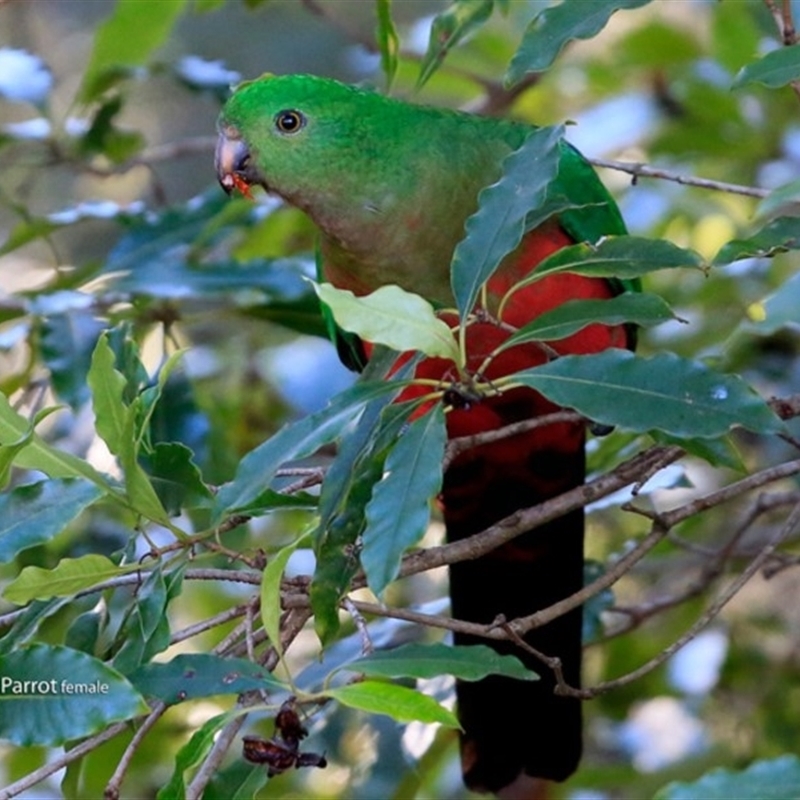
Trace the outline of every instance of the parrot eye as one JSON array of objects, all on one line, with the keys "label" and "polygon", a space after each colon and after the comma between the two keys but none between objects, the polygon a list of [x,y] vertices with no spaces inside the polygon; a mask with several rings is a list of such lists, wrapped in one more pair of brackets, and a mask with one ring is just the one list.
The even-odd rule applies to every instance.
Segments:
[{"label": "parrot eye", "polygon": [[305,124],[306,120],[303,114],[295,110],[283,110],[278,113],[275,118],[275,125],[280,132],[290,134],[298,132]]}]

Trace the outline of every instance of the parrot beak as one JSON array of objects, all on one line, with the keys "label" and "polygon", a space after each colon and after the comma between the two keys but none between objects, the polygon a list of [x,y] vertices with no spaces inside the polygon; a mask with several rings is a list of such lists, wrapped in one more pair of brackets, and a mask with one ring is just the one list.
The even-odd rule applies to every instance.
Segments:
[{"label": "parrot beak", "polygon": [[219,182],[223,189],[229,194],[236,188],[246,196],[250,198],[249,187],[260,182],[258,174],[252,163],[249,148],[233,127],[227,127],[222,129],[219,136],[215,153],[215,166]]}]

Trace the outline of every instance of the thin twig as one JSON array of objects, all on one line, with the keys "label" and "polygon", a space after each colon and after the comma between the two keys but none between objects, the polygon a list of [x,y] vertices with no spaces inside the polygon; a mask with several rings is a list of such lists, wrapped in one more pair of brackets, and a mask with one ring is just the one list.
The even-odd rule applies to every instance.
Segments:
[{"label": "thin twig", "polygon": [[797,36],[792,15],[792,9],[791,0],[782,0],[781,14],[783,23],[782,28],[784,45],[789,46],[797,44]]},{"label": "thin twig", "polygon": [[790,46],[798,42],[793,20],[790,0],[781,0],[780,8],[775,0],[763,0],[772,15],[784,46]]},{"label": "thin twig", "polygon": [[113,774],[107,783],[104,792],[104,800],[118,800],[120,793],[120,787],[130,764],[144,738],[168,709],[168,705],[162,701],[158,701],[153,707],[151,711],[145,718],[124,751],[118,762]]},{"label": "thin twig", "polygon": [[664,538],[669,530],[679,523],[703,511],[722,504],[739,495],[782,478],[800,473],[800,459],[764,470],[671,511],[658,515],[648,536],[632,550],[626,554],[602,575],[579,591],[543,610],[516,620],[512,623],[519,634],[523,634],[534,628],[539,627],[581,605],[604,588],[608,588]]},{"label": "thin twig", "polygon": [[[784,46],[791,46],[797,43],[797,36],[792,14],[791,0],[782,0],[780,8],[774,0],[764,0],[774,19]],[[796,96],[800,99],[800,81],[794,80],[789,83]]]},{"label": "thin twig", "polygon": [[[514,620],[506,623],[517,637],[532,629],[546,624],[572,608],[581,605],[604,589],[611,585],[657,544],[664,537],[664,531],[653,532],[643,540],[611,569],[576,593],[532,615]],[[401,608],[394,608],[363,601],[351,601],[360,612],[376,616],[393,618],[418,624],[491,639],[506,639],[505,626],[501,628],[494,623],[488,625],[460,620],[444,615],[426,614]],[[294,602],[304,606],[308,604],[307,599],[297,597]]]},{"label": "thin twig", "polygon": [[669,527],[673,527],[679,523],[701,512],[722,504],[742,494],[765,485],[800,473],[800,458],[767,468],[670,511],[664,512],[661,516],[663,523]]},{"label": "thin twig", "polygon": [[627,620],[625,624],[617,626],[604,637],[603,641],[620,636],[639,626],[648,619],[704,593],[722,573],[726,563],[737,554],[737,545],[749,529],[762,514],[779,506],[788,504],[796,505],[800,500],[797,493],[782,493],[779,498],[781,502],[775,504],[773,496],[761,493],[745,513],[740,523],[724,545],[715,550],[698,546],[693,543],[683,541],[671,531],[668,538],[672,543],[702,558],[700,574],[679,593],[657,598],[639,606],[614,606],[608,611],[626,616]]},{"label": "thin twig", "polygon": [[624,172],[632,175],[634,184],[640,177],[653,178],[671,181],[683,185],[759,198],[765,198],[770,194],[770,190],[743,185],[684,175],[660,168],[651,167],[641,163],[623,162],[598,158],[588,158],[589,162],[595,166]]},{"label": "thin twig", "polygon": [[[261,577],[260,573],[241,570],[205,569],[188,569],[183,577],[187,580],[204,580],[243,583],[259,586],[261,582]],[[142,579],[139,572],[119,575],[99,583],[92,587],[82,590],[74,595],[74,600],[111,589],[140,584]],[[22,614],[26,613],[27,608],[20,608],[10,612],[0,615],[0,628],[7,627],[13,624]]]},{"label": "thin twig", "polygon": [[495,624],[502,628],[516,645],[539,660],[553,672],[556,683],[554,690],[554,694],[567,695],[571,694],[575,690],[566,681],[563,674],[563,665],[561,659],[557,657],[549,656],[533,647],[527,642],[506,622],[504,621]]},{"label": "thin twig", "polygon": [[255,652],[254,629],[254,622],[257,612],[257,608],[260,603],[260,597],[254,597],[248,605],[244,621],[245,638],[245,642],[247,650],[247,656],[250,661],[255,662],[256,660]]},{"label": "thin twig", "polygon": [[682,457],[685,452],[678,446],[656,446],[633,457],[610,472],[531,508],[521,510],[499,521],[482,532],[452,543],[415,552],[405,558],[399,576],[404,577],[434,568],[480,557],[526,532],[539,527],[572,511],[585,506],[637,482],[643,473],[648,473],[654,463],[666,466]]},{"label": "thin twig", "polygon": [[659,543],[663,540],[669,530],[658,522],[654,522],[649,534],[631,550],[626,553],[599,577],[568,597],[528,616],[519,618],[510,623],[520,635],[542,626],[584,604],[595,595],[614,584]]},{"label": "thin twig", "polygon": [[583,690],[574,690],[574,696],[588,699],[631,683],[660,666],[700,633],[707,625],[717,617],[725,606],[772,556],[779,544],[800,526],[800,505],[796,505],[784,524],[764,547],[758,555],[729,587],[725,589],[688,630],[670,645],[643,665],[619,678],[604,682]]},{"label": "thin twig", "polygon": [[15,782],[0,790],[0,800],[9,800],[36,785],[48,777],[92,752],[101,745],[127,730],[129,726],[129,722],[121,722],[112,725],[99,733],[89,738],[57,757]]},{"label": "thin twig", "polygon": [[303,490],[322,483],[326,474],[326,469],[322,468],[318,468],[310,470],[296,481],[279,490],[281,494],[291,495]]},{"label": "thin twig", "polygon": [[170,639],[170,645],[184,641],[206,631],[230,621],[234,619],[245,615],[250,604],[246,603],[235,606],[224,611],[216,615],[174,633],[172,635]]},{"label": "thin twig", "polygon": [[484,96],[471,103],[461,106],[461,110],[480,115],[489,116],[500,116],[506,113],[519,97],[530,88],[539,83],[542,77],[542,73],[529,73],[511,87],[506,87],[504,83],[485,78],[474,72],[457,69],[451,63],[446,67],[450,73],[461,74],[480,85],[485,92]]},{"label": "thin twig", "polygon": [[360,635],[362,646],[361,645],[362,655],[370,655],[374,650],[374,646],[371,640],[366,622],[353,601],[349,597],[345,597],[342,601],[342,605],[350,615]]},{"label": "thin twig", "polygon": [[187,138],[174,142],[169,142],[150,146],[127,164],[134,165],[146,165],[166,161],[172,162],[177,158],[189,155],[213,153],[217,143],[217,136],[200,136]]},{"label": "thin twig", "polygon": [[186,788],[184,796],[186,800],[199,800],[202,796],[207,785],[213,777],[246,720],[246,715],[242,714],[229,721],[218,733],[211,749],[200,768]]},{"label": "thin twig", "polygon": [[[624,575],[665,537],[673,526],[703,511],[722,504],[739,495],[780,479],[800,473],[800,460],[769,468],[663,514],[655,515],[650,533],[598,578],[572,595],[534,614],[508,622],[519,636],[543,625],[581,605],[604,589],[609,587]],[[366,602],[352,602],[363,613],[394,618],[429,626],[490,638],[503,638],[502,632],[495,627],[451,619],[442,615],[430,615],[403,609],[397,609]],[[462,559],[451,544],[406,556],[401,572],[402,576],[419,572],[423,555],[434,550],[439,554],[448,554],[440,564],[440,557],[434,560],[433,566],[440,566]],[[646,455],[673,458],[681,454],[680,448],[652,448]],[[295,594],[291,599],[285,598],[285,607],[308,605],[308,598]],[[574,496],[574,489],[560,497]],[[481,537],[491,532],[491,528],[476,537]],[[431,568],[432,564],[426,563],[425,569]],[[603,476],[598,482],[609,476]]]},{"label": "thin twig", "polygon": [[[199,800],[222,762],[248,715],[242,714],[231,721],[219,732],[213,746],[195,775],[186,789],[185,796],[186,800]],[[310,610],[299,610],[288,616],[286,623],[282,628],[281,641],[284,652],[301,630],[310,616]],[[239,698],[238,706],[246,707],[262,702],[259,693],[250,693]],[[279,658],[276,649],[271,648],[271,657],[264,666],[271,670],[277,665]]]}]

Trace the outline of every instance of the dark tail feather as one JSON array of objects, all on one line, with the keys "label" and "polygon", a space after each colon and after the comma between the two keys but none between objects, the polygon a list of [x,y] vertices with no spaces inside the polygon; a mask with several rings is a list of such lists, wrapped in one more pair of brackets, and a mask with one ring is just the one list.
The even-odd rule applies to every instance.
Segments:
[{"label": "dark tail feather", "polygon": [[[541,676],[537,682],[491,677],[478,682],[458,682],[457,689],[459,716],[462,727],[461,748],[465,784],[474,790],[497,792],[514,783],[532,786],[526,775],[561,782],[576,770],[582,751],[581,700],[554,695],[555,678],[549,667],[511,642],[491,643],[500,652],[513,654]],[[448,540],[453,541],[477,533],[520,508],[526,508],[584,482],[583,431],[576,426],[559,425],[541,429],[540,436],[522,436],[513,464],[508,462],[508,445],[498,454],[490,444],[462,455],[446,472],[443,494]],[[484,557],[450,566],[452,614],[455,618],[488,624],[501,614],[509,621],[535,612],[579,590],[583,582],[583,513],[580,509],[524,535]],[[527,643],[543,654],[560,658],[565,681],[574,688],[580,686],[582,613],[580,607],[525,636]],[[458,634],[456,644],[486,644],[485,639]],[[532,790],[509,791],[506,796],[527,797]],[[537,440],[549,448],[531,451],[530,443]],[[552,435],[563,428],[565,436]]]}]

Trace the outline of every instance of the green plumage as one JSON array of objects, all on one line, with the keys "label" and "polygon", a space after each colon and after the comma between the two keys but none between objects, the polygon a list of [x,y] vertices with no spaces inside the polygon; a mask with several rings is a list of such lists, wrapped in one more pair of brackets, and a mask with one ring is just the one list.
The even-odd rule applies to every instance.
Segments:
[{"label": "green plumage", "polygon": [[[240,86],[224,108],[219,129],[245,133],[253,163],[269,189],[309,214],[322,231],[321,253],[328,272],[347,277],[348,288],[366,292],[391,282],[440,304],[452,305],[449,271],[451,253],[464,234],[464,221],[477,207],[477,192],[500,177],[502,159],[523,142],[533,126],[503,119],[481,117],[450,110],[414,105],[322,78],[303,76],[266,76]],[[595,242],[604,235],[625,233],[625,227],[615,204],[590,166],[570,145],[563,143],[559,174],[551,191],[584,208],[563,212],[560,225],[577,241]],[[306,122],[297,132],[282,133],[274,123],[278,115],[285,110],[300,110]]]}]

